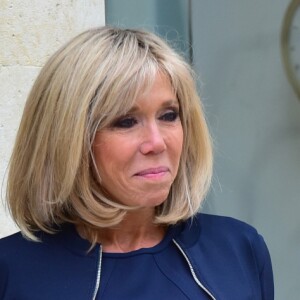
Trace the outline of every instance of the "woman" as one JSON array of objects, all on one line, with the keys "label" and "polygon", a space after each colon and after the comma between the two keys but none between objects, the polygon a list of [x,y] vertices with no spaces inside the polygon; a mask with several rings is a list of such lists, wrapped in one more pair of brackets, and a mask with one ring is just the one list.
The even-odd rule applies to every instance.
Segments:
[{"label": "woman", "polygon": [[210,139],[190,68],[168,45],[155,35],[141,31],[104,27],[81,33],[53,55],[42,70],[35,83],[27,101],[10,164],[7,192],[7,199],[13,217],[22,232],[0,240],[0,299],[7,299],[180,299],[273,299],[273,283],[270,257],[262,237],[251,227],[234,219],[197,213],[209,186],[212,168],[212,155]]}]

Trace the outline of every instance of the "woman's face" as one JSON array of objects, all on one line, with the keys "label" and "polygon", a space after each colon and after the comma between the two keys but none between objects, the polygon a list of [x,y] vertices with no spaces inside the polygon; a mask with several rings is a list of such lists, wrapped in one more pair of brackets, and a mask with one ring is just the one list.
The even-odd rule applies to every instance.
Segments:
[{"label": "woman's face", "polygon": [[97,132],[93,146],[94,155],[101,180],[101,184],[114,201],[130,206],[149,207],[154,207],[165,201],[177,173],[182,149],[183,137],[183,131],[179,115],[179,103],[166,76],[158,73],[151,89],[145,94],[139,97],[131,110],[126,115],[117,117],[110,126]]}]

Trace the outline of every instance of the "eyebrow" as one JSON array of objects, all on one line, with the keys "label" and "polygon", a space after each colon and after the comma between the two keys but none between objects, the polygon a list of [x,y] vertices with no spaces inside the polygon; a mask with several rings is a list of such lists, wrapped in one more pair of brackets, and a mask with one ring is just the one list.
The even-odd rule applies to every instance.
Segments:
[{"label": "eyebrow", "polygon": [[[180,105],[179,106],[179,101],[176,99],[169,99],[171,100],[167,100],[163,102],[162,107],[162,108],[171,107],[179,107]],[[134,113],[139,111],[139,107],[138,105],[134,105],[128,112],[129,114]]]}]

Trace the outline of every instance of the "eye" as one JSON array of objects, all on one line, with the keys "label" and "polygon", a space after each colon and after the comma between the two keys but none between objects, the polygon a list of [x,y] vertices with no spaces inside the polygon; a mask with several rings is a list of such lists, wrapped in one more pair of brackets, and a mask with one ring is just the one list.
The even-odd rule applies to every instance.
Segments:
[{"label": "eye", "polygon": [[174,110],[170,110],[166,112],[161,116],[160,117],[159,119],[163,121],[170,122],[172,122],[178,119],[179,115],[179,113],[177,109],[172,109]]},{"label": "eye", "polygon": [[123,117],[113,122],[112,127],[119,128],[125,128],[123,129],[131,128],[135,125],[137,124],[137,120],[135,118],[131,117]]}]

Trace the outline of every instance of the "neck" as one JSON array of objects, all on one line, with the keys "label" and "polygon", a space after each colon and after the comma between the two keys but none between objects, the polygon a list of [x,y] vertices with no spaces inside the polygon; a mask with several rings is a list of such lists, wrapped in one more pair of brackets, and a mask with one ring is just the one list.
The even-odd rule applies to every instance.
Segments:
[{"label": "neck", "polygon": [[149,248],[158,244],[163,238],[165,234],[166,228],[165,226],[159,225],[153,223],[154,215],[154,209],[147,208],[127,213],[125,217],[121,223],[114,227],[100,229],[98,233],[98,242],[102,244],[103,250],[104,252],[115,253],[124,253],[129,252],[143,248]]},{"label": "neck", "polygon": [[103,252],[116,252],[123,253],[132,251],[137,250],[143,248],[147,248],[152,247],[158,244],[163,238],[165,233],[165,229],[161,226],[153,224],[154,214],[154,210],[144,209],[133,212],[129,212],[121,223],[116,227],[103,230],[99,233],[99,241],[103,246]]}]

